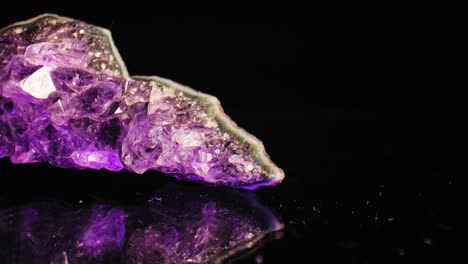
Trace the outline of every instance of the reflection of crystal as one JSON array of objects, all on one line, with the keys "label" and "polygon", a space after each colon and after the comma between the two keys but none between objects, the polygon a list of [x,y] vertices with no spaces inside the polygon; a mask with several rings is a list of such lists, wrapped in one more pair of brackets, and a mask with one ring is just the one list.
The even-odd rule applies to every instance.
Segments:
[{"label": "reflection of crystal", "polygon": [[269,158],[259,140],[238,127],[224,114],[217,99],[160,77],[130,77],[112,42],[109,31],[76,20],[52,15],[43,15],[32,20],[15,24],[0,31],[0,157],[8,157],[15,163],[48,162],[59,167],[102,169],[117,171],[124,169],[143,174],[146,170],[157,170],[181,179],[206,182],[211,184],[254,189],[260,186],[277,184],[283,180],[284,174]]},{"label": "reflection of crystal", "polygon": [[113,209],[107,209],[101,207],[94,208],[90,223],[85,227],[79,240],[81,243],[79,246],[84,248],[88,254],[97,255],[102,255],[104,252],[113,250],[115,248],[119,249],[122,245],[126,230],[125,225],[126,212],[121,209],[111,208]]},{"label": "reflection of crystal", "polygon": [[141,206],[133,206],[113,204],[99,204],[78,208],[61,201],[50,201],[25,205],[17,208],[0,209],[0,263],[29,263],[33,259],[38,263],[174,263],[188,262],[199,263],[220,261],[259,244],[268,234],[282,229],[284,224],[267,208],[259,204],[254,194],[234,191],[220,191],[210,188],[167,185],[156,192]]}]

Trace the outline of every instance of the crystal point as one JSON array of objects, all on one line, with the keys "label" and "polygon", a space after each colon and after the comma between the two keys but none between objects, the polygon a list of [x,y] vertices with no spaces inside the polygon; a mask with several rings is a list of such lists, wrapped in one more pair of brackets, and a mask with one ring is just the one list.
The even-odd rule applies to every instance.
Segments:
[{"label": "crystal point", "polygon": [[217,99],[166,79],[154,76],[148,77],[138,76],[130,77],[108,31],[76,20],[48,14],[23,22],[17,23],[0,30],[0,157],[9,156],[13,163],[49,162],[58,167],[101,169],[116,171],[125,169],[138,173],[155,170],[186,180],[199,181],[211,184],[251,189],[266,185],[273,185],[282,181],[284,174],[268,157],[261,142],[236,125],[224,113]]}]

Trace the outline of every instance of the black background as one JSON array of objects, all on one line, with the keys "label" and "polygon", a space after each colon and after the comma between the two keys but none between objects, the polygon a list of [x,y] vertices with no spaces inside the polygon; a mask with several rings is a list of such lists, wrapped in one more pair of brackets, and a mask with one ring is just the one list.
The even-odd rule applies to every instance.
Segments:
[{"label": "black background", "polygon": [[[286,179],[280,186],[255,191],[267,204],[281,215],[286,225],[283,238],[269,243],[238,262],[253,263],[259,254],[266,263],[291,261],[295,262],[385,263],[400,262],[423,263],[441,262],[453,257],[455,252],[451,242],[454,235],[456,178],[445,159],[451,155],[454,144],[450,119],[456,108],[456,103],[447,101],[452,96],[453,78],[459,74],[452,62],[458,60],[459,35],[454,28],[462,24],[461,16],[446,14],[441,10],[369,8],[350,6],[320,9],[304,9],[300,12],[268,12],[264,10],[245,15],[239,12],[224,16],[202,16],[195,12],[188,15],[158,8],[142,13],[146,6],[134,10],[79,8],[75,5],[52,7],[44,4],[40,7],[27,6],[17,12],[13,9],[0,11],[0,26],[4,26],[46,12],[57,13],[111,29],[116,43],[131,75],[156,75],[172,79],[218,97],[227,113],[241,126],[262,140],[274,162],[286,171]],[[2,180],[0,198],[3,203],[20,203],[50,196],[74,198],[96,193],[111,199],[131,202],[136,193],[145,193],[170,180],[157,173],[147,173],[143,176],[119,173],[55,169],[45,164],[11,165],[8,159],[1,159]]]}]

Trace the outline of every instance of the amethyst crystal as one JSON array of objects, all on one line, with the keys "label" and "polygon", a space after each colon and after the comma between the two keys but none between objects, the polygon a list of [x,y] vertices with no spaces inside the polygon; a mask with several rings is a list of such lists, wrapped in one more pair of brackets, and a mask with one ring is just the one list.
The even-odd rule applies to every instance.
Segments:
[{"label": "amethyst crystal", "polygon": [[258,246],[268,238],[280,237],[283,224],[273,212],[258,201],[254,193],[232,190],[174,185],[166,185],[150,195],[146,201],[132,204],[113,201],[109,204],[94,204],[93,199],[79,204],[61,200],[49,199],[7,208],[0,208],[0,263],[51,263],[55,264],[74,263],[218,263]]},{"label": "amethyst crystal", "polygon": [[157,170],[181,179],[206,182],[211,184],[252,189],[265,185],[273,185],[282,181],[284,174],[268,157],[261,142],[237,126],[223,112],[217,99],[166,79],[155,77],[134,77],[130,78],[107,30],[72,19],[46,14],[25,22],[14,24],[0,31],[0,158],[9,156],[13,163],[48,162],[59,167],[102,169],[117,171],[124,169],[139,173],[151,170]]}]

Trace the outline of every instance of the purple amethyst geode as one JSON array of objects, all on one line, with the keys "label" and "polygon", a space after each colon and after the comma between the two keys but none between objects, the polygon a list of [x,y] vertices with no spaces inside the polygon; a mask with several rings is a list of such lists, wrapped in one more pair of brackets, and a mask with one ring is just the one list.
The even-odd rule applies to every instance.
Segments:
[{"label": "purple amethyst geode", "polygon": [[0,30],[0,158],[9,156],[13,163],[48,162],[58,167],[101,169],[116,171],[126,169],[140,174],[150,170],[156,170],[181,179],[204,182],[210,184],[252,189],[281,182],[285,175],[268,157],[261,142],[238,126],[225,115],[217,99],[166,79],[154,76],[148,77],[130,76],[113,42],[109,31],[80,21],[49,14],[45,14],[28,21],[17,23]]}]

